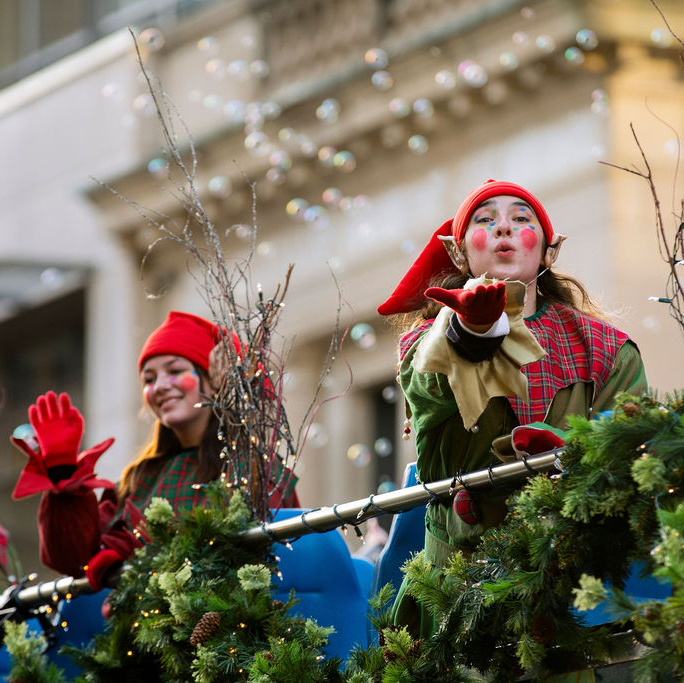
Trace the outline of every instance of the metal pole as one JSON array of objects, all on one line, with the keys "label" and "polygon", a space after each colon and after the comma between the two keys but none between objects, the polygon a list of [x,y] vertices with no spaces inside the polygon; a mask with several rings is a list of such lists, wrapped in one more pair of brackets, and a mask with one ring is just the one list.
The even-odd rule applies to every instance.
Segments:
[{"label": "metal pole", "polygon": [[[530,457],[525,460],[512,462],[423,485],[417,485],[382,494],[374,495],[358,500],[309,511],[282,521],[262,524],[244,531],[241,535],[247,543],[262,543],[292,539],[314,532],[324,532],[346,524],[358,524],[372,517],[387,513],[395,514],[424,504],[435,498],[446,498],[462,488],[473,489],[488,488],[520,479],[533,474],[555,470],[562,471],[560,459],[564,449],[555,449],[554,451]],[[86,578],[75,578],[66,576],[52,581],[41,583],[17,590],[11,599],[16,606],[29,607],[94,592]],[[5,611],[10,608],[0,608],[0,620]],[[8,605],[6,598],[1,604]]]},{"label": "metal pole", "polygon": [[561,449],[485,469],[423,485],[417,485],[382,494],[372,495],[367,498],[313,510],[285,520],[265,524],[245,530],[242,535],[247,542],[278,541],[295,538],[313,532],[324,532],[345,524],[356,524],[384,513],[398,513],[428,502],[432,499],[447,497],[462,488],[473,489],[486,488],[513,481],[530,475],[555,469],[561,472],[560,459]]}]

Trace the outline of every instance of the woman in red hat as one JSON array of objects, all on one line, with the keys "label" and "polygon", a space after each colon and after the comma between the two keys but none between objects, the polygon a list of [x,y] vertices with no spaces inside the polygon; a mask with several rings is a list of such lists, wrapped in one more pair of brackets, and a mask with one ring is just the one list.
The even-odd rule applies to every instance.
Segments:
[{"label": "woman in red hat", "polygon": [[[40,559],[47,567],[76,577],[85,572],[94,588],[100,589],[106,571],[121,563],[140,542],[135,531],[143,511],[155,496],[167,499],[177,513],[203,504],[204,489],[194,485],[218,479],[222,469],[221,452],[224,445],[218,438],[218,421],[210,405],[214,392],[208,377],[210,352],[222,339],[219,327],[201,317],[172,310],[164,322],[146,340],[138,360],[144,402],[156,419],[152,437],[137,459],[124,470],[118,486],[96,477],[93,468],[98,458],[113,443],[110,439],[80,454],[79,449],[84,427],[83,419],[66,394],[46,393],[29,408],[29,419],[36,434],[37,449],[21,439],[11,439],[29,458],[13,494],[14,499],[42,492],[39,511]],[[271,497],[271,506],[298,507],[294,476],[289,471]],[[96,500],[93,488],[105,488],[101,501]]]},{"label": "woman in red hat", "polygon": [[[627,336],[601,318],[582,284],[551,270],[564,237],[555,233],[548,215],[537,198],[519,185],[491,180],[472,190],[454,216],[440,227],[389,298],[377,310],[384,315],[403,314],[408,328],[399,344],[399,377],[415,432],[418,478],[425,483],[485,468],[502,460],[548,451],[564,443],[558,433],[567,427],[567,415],[590,416],[611,408],[618,392],[642,393],[648,387],[638,349]],[[440,567],[455,550],[472,552],[484,530],[500,523],[506,514],[505,500],[511,491],[498,488],[481,493],[463,492],[450,504],[430,505],[426,515],[425,554]],[[408,624],[414,632],[426,635],[435,629],[432,621],[405,592],[406,581],[395,604],[395,623]]]}]

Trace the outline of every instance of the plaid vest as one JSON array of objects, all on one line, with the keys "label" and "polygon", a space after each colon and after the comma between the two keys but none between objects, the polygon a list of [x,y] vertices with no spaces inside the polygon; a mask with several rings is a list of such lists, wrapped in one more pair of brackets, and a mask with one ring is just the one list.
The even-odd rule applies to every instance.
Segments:
[{"label": "plaid vest", "polygon": [[[526,403],[518,397],[509,395],[508,399],[521,425],[543,420],[556,393],[563,388],[579,382],[594,382],[594,395],[600,391],[612,370],[617,353],[628,337],[607,322],[594,318],[558,304],[543,305],[538,313],[524,321],[547,354],[541,359],[523,367],[522,371],[528,379],[530,402]],[[399,356],[401,361],[424,331],[430,328],[435,319],[428,319],[403,336],[399,343]]]}]

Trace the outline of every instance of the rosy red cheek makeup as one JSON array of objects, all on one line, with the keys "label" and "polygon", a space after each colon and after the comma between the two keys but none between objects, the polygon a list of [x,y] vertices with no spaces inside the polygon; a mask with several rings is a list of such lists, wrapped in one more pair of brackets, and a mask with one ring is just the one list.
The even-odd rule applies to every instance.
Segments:
[{"label": "rosy red cheek makeup", "polygon": [[179,386],[186,392],[192,391],[197,388],[199,381],[196,371],[192,370],[184,373],[179,379],[178,382]]}]

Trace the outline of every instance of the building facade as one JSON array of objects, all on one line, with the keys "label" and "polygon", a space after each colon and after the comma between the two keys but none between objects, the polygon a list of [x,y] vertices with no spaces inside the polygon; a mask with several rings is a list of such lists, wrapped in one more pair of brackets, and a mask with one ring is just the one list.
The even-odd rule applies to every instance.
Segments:
[{"label": "building facade", "polygon": [[[244,258],[257,225],[250,275],[268,295],[283,281],[288,262],[295,264],[279,328],[287,358],[287,402],[291,423],[299,425],[312,401],[338,312],[347,337],[332,372],[325,379],[298,471],[302,503],[312,507],[358,498],[399,481],[404,465],[414,458],[412,441],[401,441],[404,414],[395,379],[397,334],[376,312],[437,226],[452,215],[467,191],[488,178],[508,179],[530,188],[544,203],[558,233],[568,234],[557,268],[577,276],[640,347],[652,386],[662,392],[684,387],[681,332],[664,305],[648,298],[663,296],[668,271],[659,254],[653,202],[645,180],[600,162],[643,167],[631,124],[652,168],[670,238],[681,219],[678,132],[684,129],[684,88],[676,28],[684,26],[684,10],[677,1],[658,2],[662,17],[648,0],[430,0],[265,0],[202,3],[160,3],[155,16],[138,15],[134,31],[143,62],[176,107],[177,146],[188,160],[187,128],[195,144],[199,198],[223,236],[227,257]],[[107,33],[107,17],[99,17],[97,40],[0,90],[1,191],[5,210],[0,221],[0,382],[5,390],[0,422],[6,438],[24,418],[29,401],[50,388],[69,391],[86,416],[88,444],[114,434],[118,441],[102,461],[100,473],[115,479],[146,436],[150,423],[141,414],[136,359],[142,341],[171,308],[208,313],[183,250],[156,248],[140,267],[157,234],[132,203],[164,216],[165,226],[183,218],[182,207],[168,190],[168,167],[159,123],[128,29]],[[36,501],[9,502],[9,494],[24,459],[5,442],[1,521],[30,563]]]}]

